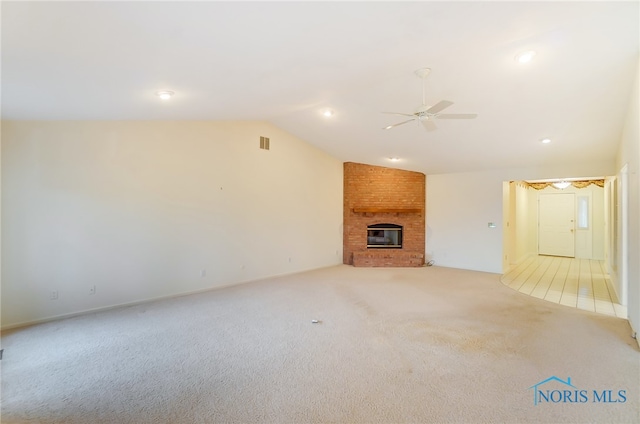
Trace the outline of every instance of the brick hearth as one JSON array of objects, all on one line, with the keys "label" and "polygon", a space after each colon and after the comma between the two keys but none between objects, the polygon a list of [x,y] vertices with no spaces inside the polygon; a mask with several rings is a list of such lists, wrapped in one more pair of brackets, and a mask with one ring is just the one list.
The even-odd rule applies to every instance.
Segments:
[{"label": "brick hearth", "polygon": [[[425,201],[426,177],[422,173],[348,162],[344,166],[344,222],[343,263],[356,266],[373,267],[379,266],[388,267],[415,267],[424,265],[425,247]],[[382,223],[395,224],[403,226],[403,245],[401,249],[387,249],[381,248],[367,249],[367,226]]]}]

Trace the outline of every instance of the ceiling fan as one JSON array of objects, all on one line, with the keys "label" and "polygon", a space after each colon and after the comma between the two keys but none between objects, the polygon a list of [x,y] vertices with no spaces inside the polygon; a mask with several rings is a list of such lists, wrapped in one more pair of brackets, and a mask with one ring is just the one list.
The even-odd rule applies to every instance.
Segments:
[{"label": "ceiling fan", "polygon": [[453,102],[447,100],[443,100],[432,106],[428,106],[425,101],[425,85],[424,81],[431,72],[431,68],[422,68],[415,71],[415,74],[423,80],[423,96],[422,105],[417,108],[414,113],[410,114],[405,113],[383,112],[389,114],[405,116],[412,118],[405,121],[382,128],[386,130],[414,121],[420,121],[426,130],[431,131],[437,129],[434,119],[473,119],[477,117],[477,114],[445,114],[440,112],[452,105],[453,105]]}]

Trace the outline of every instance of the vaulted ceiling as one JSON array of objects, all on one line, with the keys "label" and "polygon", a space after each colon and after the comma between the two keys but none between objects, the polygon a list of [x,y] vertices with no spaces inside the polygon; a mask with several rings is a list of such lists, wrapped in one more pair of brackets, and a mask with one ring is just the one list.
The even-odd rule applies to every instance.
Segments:
[{"label": "vaulted ceiling", "polygon": [[[639,2],[141,2],[5,2],[1,4],[2,34],[2,119],[33,120],[266,120],[340,159],[434,173],[612,160],[619,141],[632,84],[637,72],[639,52]],[[381,112],[413,113],[422,103],[422,81],[413,71],[426,67],[432,68],[425,82],[427,106],[444,99],[454,102],[445,113],[478,113],[476,120],[437,120],[437,131],[428,131],[417,121],[386,130],[382,128],[409,119]],[[515,60],[516,54],[530,50],[537,52],[532,61],[524,65]],[[162,89],[176,92],[170,101],[161,101],[154,93]],[[335,112],[329,119],[322,114],[327,108]],[[546,137],[553,141],[547,145],[539,142]],[[390,157],[401,158],[396,164],[389,162]]]}]

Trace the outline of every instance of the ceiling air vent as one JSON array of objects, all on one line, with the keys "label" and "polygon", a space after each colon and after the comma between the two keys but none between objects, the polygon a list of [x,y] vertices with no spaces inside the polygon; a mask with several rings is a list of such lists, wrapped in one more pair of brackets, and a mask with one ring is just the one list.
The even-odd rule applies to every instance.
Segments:
[{"label": "ceiling air vent", "polygon": [[267,137],[260,136],[260,149],[269,150],[270,143],[270,139]]}]

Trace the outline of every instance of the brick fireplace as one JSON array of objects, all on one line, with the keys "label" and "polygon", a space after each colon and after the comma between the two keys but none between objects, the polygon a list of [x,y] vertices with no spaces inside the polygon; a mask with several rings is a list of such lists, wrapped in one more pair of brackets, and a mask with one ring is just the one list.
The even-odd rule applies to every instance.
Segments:
[{"label": "brick fireplace", "polygon": [[[347,162],[344,164],[343,253],[343,263],[362,267],[416,267],[424,265],[425,249],[425,204],[426,176],[421,173],[363,164]],[[394,236],[393,228],[401,228],[401,246],[396,242],[392,241]]]}]

